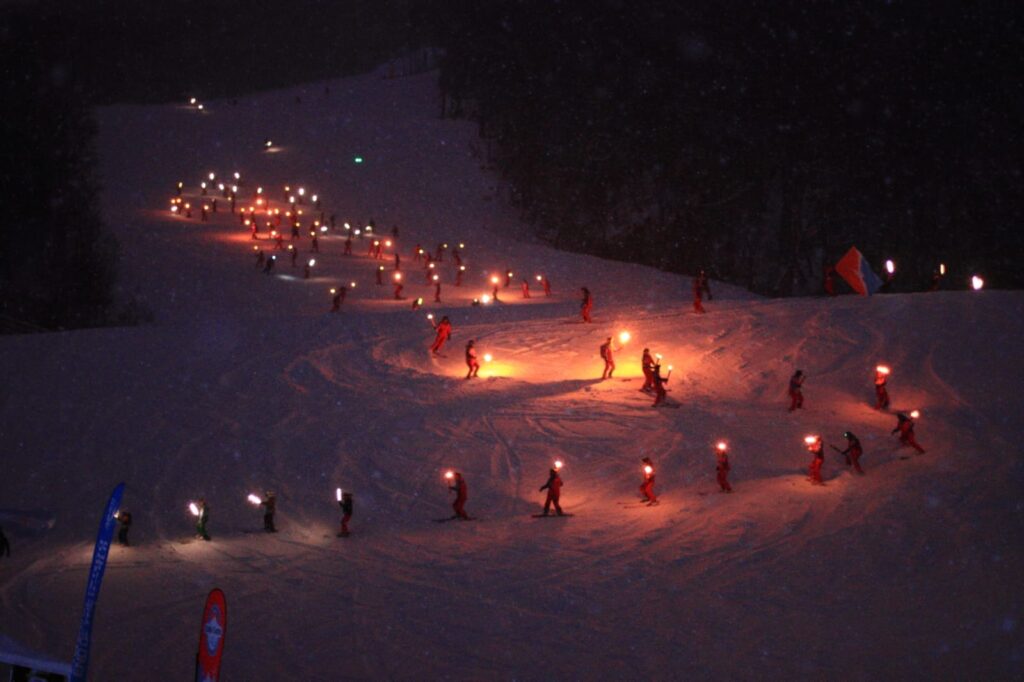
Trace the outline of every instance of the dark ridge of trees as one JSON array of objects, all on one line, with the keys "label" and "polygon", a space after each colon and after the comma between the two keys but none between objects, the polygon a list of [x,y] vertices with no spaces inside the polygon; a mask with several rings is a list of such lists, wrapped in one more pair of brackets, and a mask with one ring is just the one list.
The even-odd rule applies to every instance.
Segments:
[{"label": "dark ridge of trees", "polygon": [[94,145],[95,128],[88,105],[82,96],[73,62],[61,53],[60,33],[31,17],[30,9],[5,12],[0,29],[0,59],[3,75],[0,85],[0,140],[4,141],[0,162],[5,231],[0,256],[0,332],[17,332],[86,327],[129,321],[115,306],[112,294],[116,276],[117,244],[104,230],[98,209],[98,188],[94,179],[95,156]]},{"label": "dark ridge of trees", "polygon": [[610,0],[553,3],[497,0],[484,3],[450,3],[436,18],[438,44],[447,52],[441,67],[442,115],[477,120],[489,157],[507,181],[509,200],[556,246],[688,273],[705,266],[715,275],[763,293],[782,295],[820,292],[823,269],[855,244],[879,272],[886,257],[899,263],[894,290],[923,289],[941,261],[950,269],[944,286],[962,288],[972,271],[982,272],[993,286],[1024,287],[1022,147],[1024,49],[1021,13],[1014,3],[821,2],[771,0],[677,3]]}]

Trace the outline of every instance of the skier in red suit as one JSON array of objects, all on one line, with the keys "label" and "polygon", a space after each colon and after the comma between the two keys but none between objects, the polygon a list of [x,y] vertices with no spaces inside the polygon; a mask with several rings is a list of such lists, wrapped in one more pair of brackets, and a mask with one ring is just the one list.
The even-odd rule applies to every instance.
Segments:
[{"label": "skier in red suit", "polygon": [[656,475],[652,460],[648,457],[643,457],[642,460],[644,466],[643,470],[644,476],[640,489],[645,498],[641,499],[649,504],[657,503],[657,499],[654,493],[655,475]]},{"label": "skier in red suit", "polygon": [[458,518],[462,520],[468,520],[469,518],[463,507],[467,500],[467,486],[460,472],[454,472],[453,485],[449,486],[449,490],[456,492],[456,498],[452,505],[455,513],[453,518]]},{"label": "skier in red suit", "polygon": [[564,515],[559,503],[560,493],[563,483],[556,467],[549,470],[549,476],[548,481],[538,490],[542,491],[547,490],[547,497],[545,502],[543,514],[546,516],[549,515],[551,505],[553,505],[558,516]]},{"label": "skier in red suit", "polygon": [[731,468],[728,456],[728,450],[723,441],[716,448],[716,467],[717,481],[722,492],[731,493],[732,489],[728,479],[729,472]]},{"label": "skier in red suit", "polygon": [[859,463],[859,458],[863,455],[863,450],[859,440],[852,432],[846,431],[843,435],[847,442],[847,448],[839,452],[846,458],[847,465],[851,467],[857,474],[861,475],[865,474]]},{"label": "skier in red suit", "polygon": [[552,295],[550,281],[546,277],[542,277],[542,285],[543,291],[546,297],[550,297]]},{"label": "skier in red suit", "polygon": [[812,484],[819,485],[823,485],[821,474],[822,466],[824,462],[823,444],[820,437],[815,437],[809,442],[805,441],[808,449],[814,456],[809,466],[808,473],[808,479]]},{"label": "skier in red suit", "polygon": [[640,390],[646,392],[654,391],[654,374],[653,370],[655,362],[648,348],[643,349],[642,362],[642,369],[645,378],[645,382]]},{"label": "skier in red suit", "polygon": [[909,446],[915,449],[920,455],[926,451],[917,443],[914,431],[914,425],[915,423],[913,418],[902,413],[897,414],[898,421],[897,425],[892,431],[893,434],[899,433],[899,439],[902,446]]},{"label": "skier in red suit", "polygon": [[593,298],[588,288],[584,287],[581,290],[582,295],[581,306],[581,310],[582,320],[587,323],[591,322],[591,313],[593,306]]},{"label": "skier in red suit", "polygon": [[791,399],[791,404],[788,410],[791,412],[802,407],[803,402],[802,389],[802,385],[805,379],[805,376],[802,371],[798,369],[791,378],[789,384],[788,393]]},{"label": "skier in red suit", "polygon": [[528,280],[522,278],[521,282],[522,292],[522,296],[525,300],[531,298],[530,293]]},{"label": "skier in red suit", "polygon": [[601,345],[599,350],[601,358],[604,360],[604,368],[602,376],[602,380],[612,378],[612,374],[615,368],[615,365],[613,355],[612,338],[608,337],[605,343]]},{"label": "skier in red suit", "polygon": [[875,409],[887,409],[889,405],[889,397],[887,391],[887,379],[889,372],[888,368],[880,365],[876,370],[875,384],[876,400]]},{"label": "skier in red suit", "polygon": [[477,357],[474,340],[469,340],[465,349],[465,361],[469,370],[466,377],[468,379],[476,377],[480,366]]},{"label": "skier in red suit", "polygon": [[702,290],[699,276],[693,279],[692,289],[693,291],[693,304],[694,312],[697,313],[702,314],[706,312],[702,305]]},{"label": "skier in red suit", "polygon": [[444,316],[439,323],[435,324],[436,334],[435,339],[429,350],[434,354],[438,354],[445,343],[451,336],[452,327],[448,317]]}]

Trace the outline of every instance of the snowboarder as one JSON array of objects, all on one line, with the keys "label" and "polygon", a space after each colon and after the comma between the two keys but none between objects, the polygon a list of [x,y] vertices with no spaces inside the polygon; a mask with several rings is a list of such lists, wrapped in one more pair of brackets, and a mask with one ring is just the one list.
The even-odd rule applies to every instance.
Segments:
[{"label": "snowboarder", "polygon": [[553,505],[558,516],[562,516],[563,512],[559,503],[560,493],[563,483],[561,479],[557,468],[551,468],[549,472],[549,477],[546,483],[540,487],[539,491],[547,490],[547,495],[544,507],[543,515],[548,516],[550,512],[550,507]]},{"label": "snowboarder", "polygon": [[331,312],[336,313],[340,311],[340,308],[344,301],[347,294],[347,287],[343,286],[340,286],[331,290],[332,296],[332,305]]},{"label": "snowboarder", "polygon": [[600,346],[599,353],[604,362],[604,368],[602,376],[602,380],[612,378],[612,374],[615,368],[615,365],[613,355],[613,346],[612,337],[607,337],[606,342]]},{"label": "snowboarder", "polygon": [[910,416],[902,413],[897,413],[897,426],[892,430],[892,434],[898,433],[901,446],[909,446],[913,448],[920,454],[924,454],[925,450],[917,443],[914,431],[914,419],[917,415],[912,412]]},{"label": "snowboarder", "polygon": [[876,402],[875,409],[887,409],[889,405],[889,397],[887,391],[887,378],[890,372],[889,368],[885,366],[877,366],[876,371],[875,384]]},{"label": "snowboarder", "polygon": [[660,375],[661,366],[659,362],[655,362],[653,369],[653,380],[656,397],[653,407],[657,407],[665,401],[667,392],[664,386],[669,380],[671,373],[671,368],[667,376],[663,377]]},{"label": "snowboarder", "polygon": [[450,321],[447,316],[443,316],[439,323],[434,324],[432,318],[431,321],[436,331],[436,336],[434,341],[430,348],[431,353],[435,355],[439,354],[446,341],[450,338],[452,330]]},{"label": "snowboarder", "polygon": [[847,440],[847,448],[844,450],[832,447],[845,457],[847,466],[852,468],[858,475],[864,475],[864,472],[859,463],[859,459],[863,453],[863,450],[859,440],[851,431],[845,431],[842,436]]},{"label": "snowboarder", "polygon": [[812,453],[813,457],[808,469],[808,480],[815,485],[823,485],[821,474],[822,466],[824,462],[823,443],[820,436],[808,436],[805,440],[808,451]]},{"label": "snowboarder", "polygon": [[581,302],[581,314],[583,322],[587,323],[591,323],[591,313],[593,306],[593,298],[588,288],[584,287],[581,290],[582,297]]},{"label": "snowboarder", "polygon": [[467,486],[463,477],[460,472],[454,472],[453,479],[453,485],[449,486],[449,490],[456,492],[456,498],[452,505],[455,513],[452,518],[458,518],[462,520],[470,520],[464,509],[464,506],[467,500]]},{"label": "snowboarder", "polygon": [[466,377],[468,379],[476,377],[480,366],[477,357],[474,340],[470,339],[467,343],[465,350],[465,361],[469,370]]},{"label": "snowboarder", "polygon": [[210,537],[207,531],[207,525],[209,518],[209,509],[204,498],[200,498],[196,505],[198,509],[196,529],[196,536],[206,541],[210,541]]},{"label": "snowboarder", "polygon": [[343,492],[342,498],[338,503],[342,512],[342,516],[340,524],[340,529],[337,535],[339,537],[347,537],[350,533],[348,525],[353,513],[353,496],[351,492]]},{"label": "snowboarder", "polygon": [[729,472],[731,468],[728,456],[728,449],[726,443],[720,442],[716,447],[716,469],[717,481],[720,486],[721,492],[727,493],[731,493],[732,489],[728,479]]},{"label": "snowboarder", "polygon": [[274,493],[269,490],[265,492],[264,498],[260,502],[260,506],[264,506],[264,514],[263,519],[265,532],[277,532],[274,522],[274,516],[276,508],[276,497]]},{"label": "snowboarder", "polygon": [[0,527],[0,557],[6,556],[9,557],[11,556],[10,543],[8,539],[4,533],[2,527]]},{"label": "snowboarder", "polygon": [[529,285],[528,281],[525,278],[521,280],[522,296],[525,300],[531,298],[530,294]]},{"label": "snowboarder", "polygon": [[648,348],[644,348],[641,362],[642,366],[642,370],[645,378],[644,384],[640,390],[644,392],[650,392],[654,390],[654,360]]},{"label": "snowboarder", "polygon": [[128,539],[128,535],[132,522],[132,517],[130,512],[126,510],[119,510],[115,516],[115,518],[119,523],[118,540],[119,544],[126,546],[130,544]]},{"label": "snowboarder", "polygon": [[699,275],[694,277],[692,285],[693,295],[693,307],[695,313],[702,314],[706,312],[702,305],[702,293],[700,277]]},{"label": "snowboarder", "polygon": [[805,375],[799,368],[791,378],[789,382],[788,394],[791,399],[791,404],[789,408],[789,412],[802,408],[803,401],[802,390],[802,385],[805,379]]},{"label": "snowboarder", "polygon": [[645,497],[641,499],[649,504],[653,504],[658,501],[654,492],[655,472],[652,460],[648,457],[643,457],[641,461],[644,464],[643,469],[643,480],[639,490]]}]

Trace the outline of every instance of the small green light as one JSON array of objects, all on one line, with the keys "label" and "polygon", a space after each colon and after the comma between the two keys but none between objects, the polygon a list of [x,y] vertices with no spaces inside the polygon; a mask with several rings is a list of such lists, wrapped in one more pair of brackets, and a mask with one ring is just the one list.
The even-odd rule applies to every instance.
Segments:
[{"label": "small green light", "polygon": [[355,156],[353,160],[354,160],[354,163],[359,164],[363,163],[363,157],[359,156]]}]

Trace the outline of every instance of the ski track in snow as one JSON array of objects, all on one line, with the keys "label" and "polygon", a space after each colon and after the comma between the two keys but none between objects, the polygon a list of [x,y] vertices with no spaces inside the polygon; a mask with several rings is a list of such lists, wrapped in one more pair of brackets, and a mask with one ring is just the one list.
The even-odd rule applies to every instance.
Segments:
[{"label": "ski track in snow", "polygon": [[[180,107],[110,107],[99,112],[105,214],[123,242],[123,287],[151,305],[158,321],[145,327],[2,338],[4,475],[0,480],[0,515],[14,546],[12,559],[0,560],[0,631],[58,658],[70,659],[99,509],[115,483],[125,479],[135,547],[113,547],[97,614],[92,667],[97,679],[182,679],[190,674],[202,599],[214,585],[226,590],[229,613],[224,670],[231,679],[342,679],[943,678],[1006,679],[1019,676],[1024,654],[1019,567],[1023,558],[1021,346],[1024,294],[995,291],[768,301],[720,284],[705,316],[690,314],[687,279],[645,268],[550,250],[532,240],[517,219],[492,201],[495,182],[471,153],[475,126],[436,119],[435,75],[386,80],[372,74],[333,83],[328,101],[318,85],[210,104],[206,117]],[[374,262],[361,242],[344,258],[339,236],[324,237],[315,276],[306,282],[282,257],[274,277],[255,271],[251,239],[223,209],[207,223],[172,218],[163,210],[175,181],[237,168],[243,172],[243,192],[303,182],[325,197],[325,211],[360,226],[373,215],[382,236],[398,223],[408,301],[391,301],[391,287],[373,285]],[[815,431],[837,447],[846,428],[861,436],[867,477],[851,476],[827,448],[824,488],[807,485],[802,435]],[[434,304],[410,249],[466,240],[466,286],[453,287],[450,257],[442,263],[444,305]],[[506,269],[550,277],[556,296],[521,300],[515,281],[497,305],[474,309],[468,302],[488,290],[486,274]],[[679,409],[652,409],[653,396],[641,392],[640,350],[646,345],[674,365],[668,397]],[[554,459],[566,461],[562,502],[571,520],[533,520],[545,497],[537,491]],[[467,475],[471,523],[430,523],[452,512],[442,473],[449,467]],[[896,410],[922,409],[917,432],[928,454],[908,457],[890,434]],[[270,488],[279,494],[278,534],[266,535],[245,494]],[[718,494],[711,445],[721,437],[730,440],[735,495]],[[872,371],[878,361],[892,364],[893,413],[873,411]],[[616,355],[615,379],[602,381],[598,345],[624,328],[635,338]],[[193,540],[187,501],[203,496],[210,502],[212,543]],[[455,333],[439,358],[430,357],[428,312],[451,316]],[[638,500],[641,456],[655,459],[661,504],[648,508]],[[352,537],[337,539],[336,486],[356,492]],[[785,383],[798,366],[807,374],[805,410],[788,415]],[[496,358],[467,382],[462,350],[470,337]],[[329,285],[358,281],[338,315],[327,314]],[[579,323],[577,291],[585,285],[595,294],[594,324]],[[264,155],[259,143],[269,134],[281,152]],[[421,311],[409,310],[416,295],[428,300]]]}]

